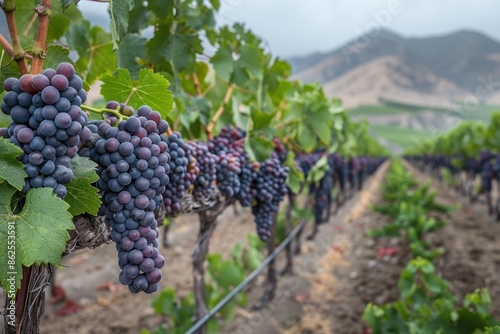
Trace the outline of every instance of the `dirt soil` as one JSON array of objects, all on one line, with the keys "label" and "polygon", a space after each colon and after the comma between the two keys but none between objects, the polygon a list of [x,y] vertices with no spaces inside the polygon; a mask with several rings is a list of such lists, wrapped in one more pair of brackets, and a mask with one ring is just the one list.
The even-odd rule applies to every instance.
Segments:
[{"label": "dirt soil", "polygon": [[[315,241],[305,241],[312,226],[307,227],[303,235],[302,253],[295,257],[294,273],[280,278],[274,301],[261,311],[238,310],[238,316],[232,324],[224,329],[223,333],[282,333],[286,334],[301,333],[363,333],[364,329],[361,314],[369,301],[377,304],[389,302],[398,298],[397,280],[402,269],[411,257],[400,239],[374,240],[366,236],[366,230],[376,228],[388,222],[387,218],[371,211],[369,204],[382,202],[380,186],[387,167],[387,163],[367,182],[363,190],[357,194],[327,223],[322,225]],[[104,334],[113,333],[136,334],[142,329],[152,329],[162,321],[150,307],[151,296],[131,294],[117,283],[118,268],[115,247],[112,243],[92,251],[82,251],[66,258],[64,264],[69,267],[58,270],[57,279],[67,293],[82,309],[77,313],[62,317],[55,316],[62,304],[47,305],[41,328],[41,333],[62,334]],[[476,288],[485,287],[489,289],[493,302],[493,313],[500,318],[500,284],[496,283],[500,266],[500,244],[494,244],[495,237],[500,231],[500,225],[488,216],[484,203],[469,204],[445,185],[434,181],[433,185],[438,191],[437,200],[444,204],[462,203],[462,208],[440,217],[450,222],[449,226],[429,236],[430,241],[447,249],[444,256],[437,264],[438,270],[451,284],[459,299]],[[180,296],[187,294],[192,286],[190,255],[198,232],[197,216],[186,216],[175,220],[170,237],[172,248],[161,250],[167,260],[161,287],[173,286]],[[220,219],[209,249],[227,256],[236,243],[245,240],[247,234],[254,232],[254,225],[249,210],[243,210],[237,217],[230,207]],[[249,293],[250,305],[258,301],[263,291],[264,273]],[[428,177],[415,170],[415,175],[423,184]],[[282,267],[284,259],[283,253],[278,259],[278,269]],[[394,254],[382,255],[381,250],[392,250]]]}]

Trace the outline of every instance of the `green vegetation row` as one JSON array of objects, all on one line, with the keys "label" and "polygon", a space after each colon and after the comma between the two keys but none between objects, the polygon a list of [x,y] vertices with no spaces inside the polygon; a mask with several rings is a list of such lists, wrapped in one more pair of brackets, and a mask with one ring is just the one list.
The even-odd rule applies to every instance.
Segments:
[{"label": "green vegetation row", "polygon": [[462,334],[499,333],[500,327],[490,328],[500,324],[490,315],[491,299],[486,289],[478,289],[464,298],[461,306],[457,305],[457,301],[448,282],[437,273],[433,261],[442,254],[443,249],[435,248],[424,240],[426,234],[437,231],[447,224],[429,217],[431,212],[446,212],[454,209],[435,202],[435,192],[430,192],[429,185],[419,186],[412,175],[400,160],[393,160],[389,169],[383,191],[385,204],[381,206],[374,206],[374,210],[390,217],[392,221],[379,229],[370,231],[370,235],[375,237],[400,236],[404,237],[412,254],[413,258],[402,272],[398,284],[400,299],[395,302],[383,305],[369,304],[364,311],[363,319],[371,329],[373,334],[392,333],[404,334],[425,333],[451,333]]},{"label": "green vegetation row", "polygon": [[408,149],[404,155],[425,155],[429,156],[442,155],[450,157],[458,157],[454,164],[458,167],[462,166],[467,158],[477,158],[482,151],[488,151],[494,154],[500,152],[500,113],[493,113],[488,123],[470,121],[462,122],[450,131],[431,137]]}]

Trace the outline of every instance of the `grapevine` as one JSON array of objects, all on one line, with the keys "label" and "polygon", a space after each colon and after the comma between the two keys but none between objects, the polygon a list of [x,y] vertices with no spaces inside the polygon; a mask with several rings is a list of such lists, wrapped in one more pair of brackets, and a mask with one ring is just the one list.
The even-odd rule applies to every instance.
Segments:
[{"label": "grapevine", "polygon": [[[268,242],[269,251],[274,250],[273,235],[280,206],[287,197],[292,203],[306,190],[310,192],[320,187],[314,211],[323,218],[325,208],[330,207],[336,172],[343,185],[348,164],[339,162],[355,156],[369,156],[386,153],[367,135],[366,129],[349,120],[338,101],[328,98],[320,85],[290,81],[291,65],[269,54],[260,38],[241,25],[218,26],[213,19],[221,8],[218,2],[178,2],[161,8],[168,14],[160,16],[153,2],[134,2],[128,6],[119,6],[117,0],[110,0],[111,33],[82,20],[75,1],[41,1],[29,10],[19,1],[7,0],[0,4],[6,15],[10,39],[0,35],[0,43],[8,57],[2,57],[2,72],[13,77],[4,78],[2,111],[9,119],[0,130],[0,148],[6,152],[0,160],[13,168],[12,175],[0,174],[0,192],[5,199],[0,206],[27,212],[34,197],[39,209],[33,216],[42,217],[28,223],[51,233],[53,239],[35,242],[28,247],[36,256],[18,258],[18,279],[15,286],[17,311],[20,315],[15,326],[6,325],[6,333],[39,331],[39,321],[29,323],[28,319],[39,319],[41,293],[50,279],[47,266],[60,264],[61,256],[73,250],[77,235],[95,236],[84,244],[92,248],[110,241],[115,243],[120,272],[118,280],[133,293],[159,291],[165,260],[158,248],[159,229],[164,216],[172,217],[189,213],[199,213],[200,233],[193,252],[193,277],[196,288],[197,317],[202,317],[206,311],[203,275],[204,262],[218,217],[226,207],[236,202],[251,209],[259,238]],[[329,155],[324,152],[336,150],[341,153],[323,175],[316,165]],[[92,92],[98,79],[101,83],[99,93],[103,100],[86,99]],[[205,50],[200,36],[207,36],[212,51]],[[194,11],[204,20],[197,21],[187,17]],[[347,142],[367,143],[356,148],[348,147]],[[0,284],[5,288],[7,276],[0,276]],[[371,165],[374,170],[382,161],[374,159]],[[152,36],[140,35],[151,26]],[[196,56],[211,52],[207,59],[201,60]],[[51,25],[51,16],[56,13],[58,22]],[[364,177],[368,171],[365,167],[357,177]],[[6,228],[8,220],[0,222],[0,228]],[[37,196],[44,192],[53,196]]]}]

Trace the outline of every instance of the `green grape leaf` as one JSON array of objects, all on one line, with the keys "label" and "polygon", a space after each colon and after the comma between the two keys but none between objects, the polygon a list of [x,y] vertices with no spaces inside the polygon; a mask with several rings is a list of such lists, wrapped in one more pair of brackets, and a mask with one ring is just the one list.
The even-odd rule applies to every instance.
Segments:
[{"label": "green grape leaf", "polygon": [[146,65],[141,64],[141,60],[147,58],[147,50],[145,46],[147,39],[137,34],[127,34],[122,38],[121,42],[117,51],[117,59],[119,68],[125,68],[129,70],[131,76],[134,80],[138,79],[140,69]]},{"label": "green grape leaf", "polygon": [[[21,75],[17,63],[11,59],[3,49],[1,50],[0,51],[0,81],[3,82],[8,78],[10,77],[14,77],[19,78]],[[1,86],[0,84],[0,93],[5,91],[4,90],[3,83]]]},{"label": "green grape leaf", "polygon": [[89,21],[85,21],[81,23],[72,24],[66,36],[69,48],[77,51],[79,57],[75,64],[76,71],[82,75],[84,81],[91,85],[102,75],[107,73],[111,73],[116,66],[116,56],[113,50],[113,45],[111,35],[98,26],[91,27]]},{"label": "green grape leaf", "polygon": [[261,137],[254,136],[250,136],[245,143],[245,149],[248,154],[252,160],[259,161],[263,161],[267,159],[271,154],[274,149],[274,145],[272,141]]},{"label": "green grape leaf", "polygon": [[101,202],[98,189],[91,185],[100,179],[96,171],[97,164],[88,159],[77,155],[77,156],[72,159],[72,167],[74,175],[74,179],[68,184],[66,186],[68,192],[65,198],[66,203],[68,203],[70,207],[68,211],[72,216],[76,216],[80,214],[87,213],[97,216],[98,210],[101,204]]},{"label": "green grape leaf", "polygon": [[49,45],[46,49],[46,54],[43,65],[44,69],[50,68],[54,69],[63,62],[74,63],[69,57],[70,50],[62,45]]},{"label": "green grape leaf", "polygon": [[304,126],[305,127],[302,127],[300,132],[298,136],[298,139],[299,143],[306,152],[310,152],[311,151],[315,148],[316,142],[316,137],[314,133],[308,128]]},{"label": "green grape leaf", "polygon": [[308,181],[313,182],[319,182],[325,175],[328,172],[329,168],[328,160],[326,156],[322,156],[316,163],[312,168],[308,176]]},{"label": "green grape leaf", "polygon": [[236,287],[238,284],[242,282],[245,277],[243,270],[231,261],[223,262],[211,273],[214,275],[214,278],[220,286],[228,290],[232,287]]},{"label": "green grape leaf", "polygon": [[261,77],[263,73],[264,63],[264,58],[262,50],[258,47],[253,45],[248,45],[246,44],[241,47],[240,52],[240,57],[237,61],[237,66],[248,69],[249,72],[255,77]]},{"label": "green grape leaf", "polygon": [[266,128],[271,124],[276,114],[276,109],[274,112],[270,113],[266,113],[259,110],[255,108],[252,108],[251,114],[253,126],[253,131],[258,130]]},{"label": "green grape leaf", "polygon": [[196,54],[202,53],[203,49],[200,37],[196,34],[186,34],[170,33],[171,28],[171,24],[160,25],[154,36],[147,44],[148,51],[152,62],[156,63],[163,59],[171,61],[176,71],[182,71],[195,64]]},{"label": "green grape leaf", "polygon": [[81,1],[79,0],[61,0],[61,4],[64,12],[71,4],[75,4],[75,5],[79,3]]},{"label": "green grape leaf", "polygon": [[210,0],[210,2],[215,10],[219,10],[220,6],[220,1],[218,0]]},{"label": "green grape leaf", "polygon": [[120,101],[133,107],[137,108],[143,105],[147,105],[158,112],[164,117],[168,116],[172,108],[173,102],[172,94],[168,89],[169,83],[167,79],[160,74],[155,73],[151,70],[141,68],[138,81],[135,85],[131,79],[129,71],[125,69],[118,69],[113,76],[108,74],[101,77],[103,83],[101,87],[101,93],[107,101],[113,100]]},{"label": "green grape leaf", "polygon": [[174,288],[169,287],[163,290],[162,290],[160,294],[156,296],[152,299],[151,304],[156,314],[163,315],[176,316],[173,318],[177,318],[178,312],[176,305],[176,296]]},{"label": "green grape leaf", "polygon": [[288,152],[286,161],[285,162],[285,166],[289,167],[289,172],[287,181],[287,185],[294,194],[299,194],[302,188],[302,184],[304,180],[304,175],[300,169],[299,169],[295,160],[293,152]]},{"label": "green grape leaf", "polygon": [[121,40],[127,32],[128,28],[129,12],[133,5],[133,0],[109,0],[110,14],[111,19],[110,24],[111,25],[110,29],[112,37],[114,49],[117,49]]},{"label": "green grape leaf", "polygon": [[[232,323],[236,314],[237,306],[237,300],[233,300],[228,303],[221,309],[220,314],[226,323]],[[214,332],[217,333],[221,333],[219,332]]]},{"label": "green grape leaf", "polygon": [[[69,206],[54,194],[51,188],[32,189],[28,192],[21,212],[16,213],[11,206],[13,196],[17,190],[3,183],[0,187],[0,280],[2,287],[9,287],[9,278],[14,277],[17,289],[19,288],[22,274],[22,266],[27,266],[45,264],[59,265],[66,243],[70,237],[68,230],[74,229],[74,225],[67,210]],[[15,249],[15,253],[9,252]]]},{"label": "green grape leaf", "polygon": [[150,12],[154,13],[158,20],[162,23],[166,22],[168,18],[171,18],[173,16],[174,10],[178,10],[179,3],[177,3],[173,0],[148,0],[147,3],[147,8]]},{"label": "green grape leaf", "polygon": [[253,247],[249,247],[247,251],[247,255],[246,260],[247,265],[250,270],[256,270],[262,262],[263,260],[262,254],[259,251],[259,250]]},{"label": "green grape leaf", "polygon": [[219,78],[226,82],[229,82],[232,73],[234,69],[235,63],[233,59],[232,52],[227,48],[220,47],[217,51],[211,58],[210,60]]},{"label": "green grape leaf", "polygon": [[7,182],[18,190],[22,190],[25,184],[25,180],[24,180],[27,175],[24,171],[24,166],[22,162],[16,159],[24,153],[20,148],[13,144],[7,139],[3,138],[0,138],[0,183],[6,180]]}]

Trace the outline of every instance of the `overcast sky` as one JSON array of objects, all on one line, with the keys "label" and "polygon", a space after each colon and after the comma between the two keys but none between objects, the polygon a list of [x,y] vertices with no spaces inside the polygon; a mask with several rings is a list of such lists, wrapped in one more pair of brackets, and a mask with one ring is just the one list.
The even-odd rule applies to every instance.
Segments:
[{"label": "overcast sky", "polygon": [[[406,36],[424,36],[447,33],[462,29],[473,29],[484,33],[500,41],[500,0],[343,0],[220,0],[222,4],[220,22],[228,24],[235,22],[243,22],[266,41],[274,54],[283,57],[307,54],[335,49],[344,43],[361,35],[364,31],[378,26],[392,30]],[[103,8],[94,2],[80,1],[80,9],[89,10],[105,16],[107,11],[95,7]]]}]

